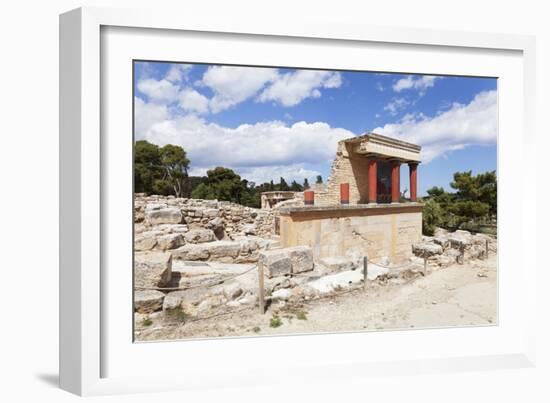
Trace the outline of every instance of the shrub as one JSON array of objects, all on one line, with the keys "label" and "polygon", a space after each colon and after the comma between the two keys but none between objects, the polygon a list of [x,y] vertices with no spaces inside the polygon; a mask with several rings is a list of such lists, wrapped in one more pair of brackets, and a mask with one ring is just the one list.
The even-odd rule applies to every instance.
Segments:
[{"label": "shrub", "polygon": [[296,314],[297,319],[302,320],[307,320],[307,316],[305,312],[301,311]]},{"label": "shrub", "polygon": [[141,323],[143,327],[144,326],[149,326],[153,324],[153,321],[149,318],[147,317],[143,319]]},{"label": "shrub", "polygon": [[428,199],[425,203],[422,213],[422,230],[423,234],[430,236],[434,234],[435,228],[443,225],[444,221],[443,216],[444,216],[443,211],[439,203],[432,199]]},{"label": "shrub", "polygon": [[279,327],[283,324],[281,318],[277,316],[273,316],[270,320],[270,327],[275,328]]}]

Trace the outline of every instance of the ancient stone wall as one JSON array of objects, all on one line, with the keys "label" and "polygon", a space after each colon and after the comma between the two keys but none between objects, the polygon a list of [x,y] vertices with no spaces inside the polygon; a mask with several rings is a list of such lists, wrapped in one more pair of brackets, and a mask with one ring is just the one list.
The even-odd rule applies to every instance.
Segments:
[{"label": "ancient stone wall", "polygon": [[331,172],[327,182],[326,191],[315,191],[315,205],[321,206],[338,205],[340,202],[340,183],[350,183],[350,204],[361,204],[367,202],[368,183],[367,182],[367,158],[363,156],[354,154],[347,148],[352,146],[347,146],[342,141],[338,145],[336,156],[331,165]]},{"label": "ancient stone wall", "polygon": [[393,262],[403,261],[411,257],[412,253],[411,245],[422,240],[422,213],[416,209],[406,209],[402,211],[388,211],[383,214],[367,214],[363,211],[359,212],[354,216],[331,216],[330,211],[323,217],[324,211],[319,212],[317,216],[305,217],[286,215],[282,215],[280,219],[281,242],[283,247],[288,247],[298,245],[306,245],[312,247],[315,259],[333,256],[365,255],[372,259],[387,257]]},{"label": "ancient stone wall", "polygon": [[189,230],[200,229],[212,230],[215,234],[217,239],[232,239],[244,235],[256,235],[262,237],[269,237],[274,234],[276,212],[247,207],[224,201],[178,198],[171,196],[165,196],[136,194],[134,208],[134,219],[136,227],[136,233],[160,229],[167,225],[177,226],[176,230],[183,233]]}]

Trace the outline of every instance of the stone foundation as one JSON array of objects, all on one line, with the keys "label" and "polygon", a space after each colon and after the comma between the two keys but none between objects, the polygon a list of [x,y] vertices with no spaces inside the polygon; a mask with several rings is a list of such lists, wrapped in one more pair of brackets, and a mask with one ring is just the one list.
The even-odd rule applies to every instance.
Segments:
[{"label": "stone foundation", "polygon": [[418,203],[401,203],[399,204],[364,205],[329,207],[291,208],[281,210],[280,224],[281,246],[286,247],[304,245],[312,247],[315,259],[327,257],[356,255],[367,256],[371,259],[390,258],[392,262],[405,261],[413,255],[411,245],[422,240],[422,205]]}]

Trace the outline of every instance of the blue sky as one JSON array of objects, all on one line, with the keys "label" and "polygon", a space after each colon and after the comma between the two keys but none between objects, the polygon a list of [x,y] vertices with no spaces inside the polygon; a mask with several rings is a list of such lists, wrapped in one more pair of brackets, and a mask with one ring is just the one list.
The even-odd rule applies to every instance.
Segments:
[{"label": "blue sky", "polygon": [[[419,168],[419,191],[421,196],[431,186],[441,186],[448,189],[454,172],[468,170],[477,173],[496,169],[497,111],[497,79],[481,78],[379,73],[165,63],[159,62],[134,62],[135,138],[147,140],[156,144],[179,144],[185,148],[191,161],[190,174],[203,175],[210,167],[223,166],[232,168],[244,178],[258,182],[273,180],[277,183],[280,176],[302,183],[305,176],[311,181],[319,174],[327,180],[338,141],[367,132],[374,132],[422,145],[422,162]],[[402,190],[407,187],[407,167],[402,167]]]}]

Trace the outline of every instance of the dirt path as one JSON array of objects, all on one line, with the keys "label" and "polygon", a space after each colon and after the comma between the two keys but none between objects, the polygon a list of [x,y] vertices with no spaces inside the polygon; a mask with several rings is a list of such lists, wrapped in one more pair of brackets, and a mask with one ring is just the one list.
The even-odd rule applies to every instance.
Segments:
[{"label": "dirt path", "polygon": [[[425,277],[418,278],[407,283],[370,284],[366,293],[361,289],[338,296],[309,302],[300,307],[273,307],[264,315],[259,314],[256,309],[248,309],[232,314],[172,327],[154,327],[141,332],[139,340],[154,340],[202,337],[308,333],[323,332],[416,328],[482,325],[497,324],[497,287],[496,256],[492,255],[488,260],[475,260],[462,265],[455,265],[435,271]],[[281,320],[281,326],[271,328],[270,321],[275,312]]]}]

